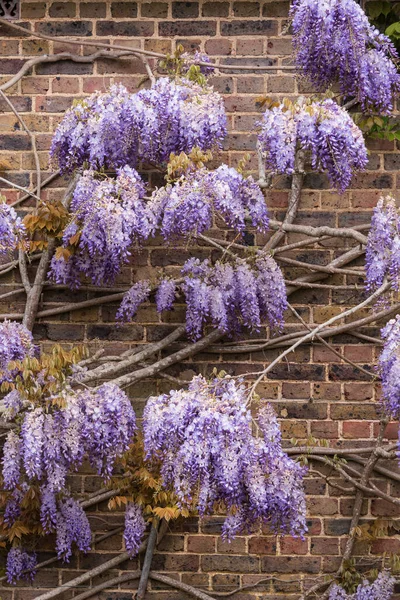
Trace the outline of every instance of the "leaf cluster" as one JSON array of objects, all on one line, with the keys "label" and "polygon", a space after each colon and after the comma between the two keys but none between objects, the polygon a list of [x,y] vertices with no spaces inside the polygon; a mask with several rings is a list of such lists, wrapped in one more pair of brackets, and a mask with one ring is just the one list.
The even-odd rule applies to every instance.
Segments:
[{"label": "leaf cluster", "polygon": [[133,501],[142,507],[144,517],[151,523],[154,519],[175,520],[181,516],[186,517],[190,516],[189,509],[178,507],[176,495],[164,488],[159,472],[159,465],[152,464],[151,468],[144,458],[143,439],[139,434],[135,442],[121,460],[120,465],[123,471],[123,476],[113,478],[109,485],[113,487],[118,487],[120,494],[109,501],[108,505],[111,510],[117,510],[129,502]]}]

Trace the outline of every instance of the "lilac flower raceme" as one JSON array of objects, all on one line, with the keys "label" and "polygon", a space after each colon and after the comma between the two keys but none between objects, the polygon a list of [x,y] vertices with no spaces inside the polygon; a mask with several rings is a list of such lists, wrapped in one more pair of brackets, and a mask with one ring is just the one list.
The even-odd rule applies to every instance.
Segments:
[{"label": "lilac flower raceme", "polygon": [[78,103],[69,110],[55,132],[51,148],[51,156],[62,172],[71,172],[82,167],[86,163],[92,169],[98,170],[103,167],[111,170],[126,166],[136,168],[139,161],[160,164],[167,162],[171,153],[190,152],[196,145],[204,151],[220,145],[226,134],[226,117],[222,97],[208,86],[204,88],[184,78],[174,82],[167,78],[159,78],[151,89],[142,90],[135,94],[131,94],[121,85],[113,85],[107,93],[98,92]]},{"label": "lilac flower raceme", "polygon": [[105,383],[95,390],[86,389],[78,392],[66,391],[61,405],[56,404],[46,411],[42,408],[29,406],[21,415],[22,423],[20,433],[14,430],[9,432],[4,448],[2,463],[2,473],[5,489],[14,490],[8,500],[5,517],[7,525],[11,526],[19,517],[23,498],[30,485],[39,484],[41,498],[40,521],[46,533],[56,532],[58,555],[66,560],[70,557],[72,544],[76,543],[80,550],[87,552],[90,547],[90,527],[83,510],[69,495],[66,485],[66,479],[69,473],[78,468],[86,456],[99,475],[106,480],[110,478],[116,459],[129,448],[136,430],[135,414],[128,398],[122,390],[112,383]]},{"label": "lilac flower raceme", "polygon": [[107,177],[99,178],[93,171],[85,171],[75,189],[70,208],[71,221],[63,233],[63,244],[67,249],[72,243],[73,253],[66,263],[63,256],[53,258],[51,265],[51,275],[55,281],[75,287],[79,285],[79,272],[90,278],[97,284],[112,281],[119,272],[122,265],[129,259],[131,245],[144,241],[150,235],[152,228],[152,218],[143,199],[145,192],[145,186],[137,172],[126,165],[117,171],[116,180]]},{"label": "lilac flower raceme", "polygon": [[380,198],[373,214],[366,250],[366,286],[368,291],[373,291],[379,288],[386,277],[390,278],[394,289],[398,291],[400,283],[400,219],[393,196],[388,196]]},{"label": "lilac flower raceme", "polygon": [[223,165],[214,171],[210,171],[205,168],[197,169],[191,169],[175,183],[158,189],[153,193],[149,208],[153,213],[163,236],[166,240],[179,236],[186,236],[199,234],[212,227],[215,213],[221,214],[227,225],[242,233],[246,226],[246,218],[254,226],[263,231],[268,228],[268,216],[264,197],[259,187],[252,177],[245,178],[233,168]]},{"label": "lilac flower raceme", "polygon": [[123,321],[130,321],[135,316],[140,305],[148,299],[151,291],[150,282],[146,280],[140,281],[134,284],[125,294],[116,315],[116,319]]},{"label": "lilac flower raceme", "polygon": [[325,91],[331,84],[338,82],[342,94],[356,97],[363,111],[376,111],[384,114],[392,112],[394,98],[400,89],[400,77],[394,61],[398,59],[396,51],[390,40],[371,25],[363,10],[355,0],[293,0],[291,10],[293,37],[293,45],[296,65],[302,74],[321,91]]},{"label": "lilac flower raceme", "polygon": [[176,282],[171,279],[163,279],[160,283],[157,290],[155,299],[156,303],[157,311],[160,313],[164,311],[169,310],[172,308],[175,299],[176,287]]},{"label": "lilac flower raceme", "polygon": [[385,412],[391,417],[396,419],[400,419],[400,314],[394,319],[390,320],[387,324],[381,331],[381,335],[384,342],[383,349],[379,357],[378,366],[382,381],[382,401]]},{"label": "lilac flower raceme", "polygon": [[[7,554],[6,573],[8,583],[15,584],[19,579],[24,578],[31,582],[34,578],[36,573],[37,558],[35,553],[31,553],[18,546],[13,546]],[[24,570],[29,572],[24,574]]]},{"label": "lilac flower raceme", "polygon": [[11,361],[22,361],[25,357],[34,355],[35,349],[31,332],[25,328],[22,324],[15,322],[5,320],[0,325],[0,383],[3,381],[10,381],[16,373],[9,370],[8,366]]},{"label": "lilac flower raceme", "polygon": [[125,527],[124,534],[125,546],[131,557],[137,556],[146,527],[146,523],[143,516],[140,506],[132,502],[127,505],[125,515]]},{"label": "lilac flower raceme", "polygon": [[395,578],[391,576],[388,571],[381,571],[373,583],[365,580],[357,588],[356,592],[353,594],[347,594],[343,588],[336,584],[331,588],[328,600],[391,600],[394,592]]},{"label": "lilac flower raceme", "polygon": [[25,228],[21,220],[17,215],[16,211],[5,203],[1,201],[0,197],[0,255],[7,255],[17,249],[18,245],[25,237]]},{"label": "lilac flower raceme", "polygon": [[301,148],[310,154],[313,171],[326,172],[332,185],[342,192],[349,186],[354,172],[365,169],[368,161],[366,148],[362,132],[355,124],[347,112],[332,100],[326,100],[315,102],[299,102],[290,106],[283,104],[273,107],[265,112],[261,125],[261,132],[259,136],[261,147],[266,157],[266,167],[276,173],[293,174],[295,167],[295,157],[297,148]]},{"label": "lilac flower raceme", "polygon": [[207,259],[201,263],[198,259],[190,259],[183,267],[184,282],[181,287],[187,304],[186,325],[187,332],[192,339],[199,338],[206,323],[210,322],[216,327],[229,334],[239,333],[243,326],[253,329],[259,329],[263,320],[267,319],[271,327],[281,328],[283,321],[283,314],[287,307],[286,292],[282,273],[273,258],[260,255],[252,267],[248,262],[239,261],[234,265],[218,262],[213,267]]},{"label": "lilac flower raceme", "polygon": [[305,499],[302,484],[303,469],[283,452],[276,417],[271,407],[265,407],[260,416],[262,437],[256,439],[252,433],[252,420],[250,412],[246,407],[246,388],[230,377],[216,378],[209,382],[200,375],[191,380],[188,390],[173,391],[168,394],[150,398],[145,408],[143,424],[145,454],[148,460],[161,461],[161,475],[165,486],[173,490],[181,507],[196,507],[201,516],[211,512],[215,502],[224,502],[227,512],[227,517],[223,526],[223,536],[231,540],[237,533],[250,532],[261,522],[270,526],[275,532],[302,535],[306,529],[305,518]]},{"label": "lilac flower raceme", "polygon": [[19,482],[21,471],[21,441],[18,435],[12,430],[10,430],[3,448],[2,469],[3,480],[5,489],[14,489]]},{"label": "lilac flower raceme", "polygon": [[62,558],[68,562],[72,553],[72,543],[75,542],[79,550],[86,553],[90,551],[91,545],[91,531],[88,519],[82,507],[72,497],[59,502],[60,509],[57,515],[56,536],[56,546],[58,558]]}]

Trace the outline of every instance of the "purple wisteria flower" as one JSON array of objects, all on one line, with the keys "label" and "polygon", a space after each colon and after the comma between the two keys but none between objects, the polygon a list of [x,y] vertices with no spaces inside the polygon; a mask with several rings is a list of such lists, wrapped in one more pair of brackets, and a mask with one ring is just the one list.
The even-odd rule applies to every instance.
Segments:
[{"label": "purple wisteria flower", "polygon": [[287,306],[286,291],[282,273],[272,257],[259,254],[252,265],[245,261],[238,261],[234,264],[217,262],[213,265],[207,260],[202,262],[198,259],[189,259],[181,270],[185,280],[180,287],[184,293],[187,307],[186,314],[186,327],[188,335],[194,340],[199,338],[206,324],[210,322],[219,329],[231,335],[239,333],[243,327],[258,330],[266,319],[271,328],[281,329],[283,322],[283,314]]},{"label": "purple wisteria flower", "polygon": [[392,597],[394,592],[395,578],[391,576],[388,571],[382,571],[372,584],[368,580],[364,580],[363,583],[358,586],[356,592],[353,594],[347,594],[343,588],[336,584],[331,589],[329,595],[329,600],[390,600]]},{"label": "purple wisteria flower", "polygon": [[373,291],[379,288],[386,277],[390,278],[392,285],[395,290],[399,290],[400,280],[400,220],[399,215],[394,198],[390,196],[380,198],[373,214],[366,249],[366,287],[369,292]]},{"label": "purple wisteria flower", "polygon": [[[0,383],[4,381],[11,381],[16,374],[14,370],[10,371],[8,367],[11,361],[22,361],[25,357],[34,355],[35,349],[31,332],[25,328],[22,324],[15,322],[5,320],[0,325]],[[10,399],[12,403],[13,398]]]},{"label": "purple wisteria flower", "polygon": [[[8,583],[15,584],[19,579],[24,578],[32,582],[36,574],[36,570],[37,558],[35,553],[28,552],[19,546],[14,546],[9,551],[7,556],[6,573]],[[27,570],[27,574],[23,572]]]},{"label": "purple wisteria flower", "polygon": [[71,172],[87,163],[91,169],[98,170],[103,167],[110,170],[125,166],[136,168],[140,161],[159,165],[167,162],[171,153],[190,152],[196,145],[203,150],[219,147],[226,134],[226,117],[222,97],[210,87],[202,87],[185,79],[174,82],[167,78],[159,78],[151,89],[142,90],[135,94],[131,94],[121,85],[113,85],[107,93],[98,92],[78,103],[68,111],[54,134],[51,149],[51,156],[62,172]]},{"label": "purple wisteria flower", "polygon": [[391,417],[396,419],[400,419],[400,314],[394,319],[390,320],[387,324],[381,331],[381,335],[384,342],[384,345],[378,361],[378,366],[382,381],[382,401],[385,412]]},{"label": "purple wisteria flower", "polygon": [[[207,54],[196,51],[193,54],[186,52],[182,54],[180,58],[185,62],[182,68],[182,73],[184,74],[188,72],[191,66],[195,65],[199,65],[199,63],[211,63],[209,56]],[[215,70],[213,66],[200,65],[200,71],[204,76],[208,76],[212,74]]]},{"label": "purple wisteria flower", "polygon": [[293,45],[296,65],[302,74],[307,78],[320,90],[324,91],[331,85],[338,82],[343,95],[356,97],[363,111],[377,111],[383,114],[392,112],[394,98],[400,89],[400,76],[394,62],[398,57],[395,49],[389,38],[382,34],[370,24],[366,15],[356,0],[293,0],[291,10],[293,37]]},{"label": "purple wisteria flower", "polygon": [[215,214],[220,214],[224,219],[227,225],[240,232],[244,231],[247,221],[261,231],[268,230],[268,215],[264,197],[259,187],[252,177],[245,178],[233,168],[223,165],[214,171],[210,171],[205,168],[197,169],[191,169],[175,183],[158,189],[153,193],[149,208],[155,216],[157,226],[166,240],[179,236],[186,236],[199,234],[212,227]]},{"label": "purple wisteria flower", "polygon": [[176,494],[181,507],[195,507],[201,516],[211,512],[216,502],[224,502],[228,514],[223,526],[223,536],[231,540],[237,533],[250,532],[260,523],[268,524],[275,532],[302,536],[306,529],[305,516],[305,498],[301,480],[306,471],[285,454],[282,448],[278,424],[274,412],[270,406],[266,406],[260,416],[261,438],[253,437],[251,412],[246,407],[246,387],[229,377],[216,378],[209,382],[201,376],[197,376],[190,382],[188,390],[173,391],[168,394],[150,398],[145,408],[143,420],[144,444],[147,460],[161,461],[161,473],[164,485]]},{"label": "purple wisteria flower", "polygon": [[63,558],[64,561],[68,562],[72,553],[72,544],[75,542],[79,550],[85,553],[89,552],[91,548],[91,531],[88,519],[82,507],[73,498],[68,498],[59,502],[59,511],[57,515],[56,538],[56,546],[58,558]]},{"label": "purple wisteria flower", "polygon": [[113,280],[119,272],[123,263],[127,262],[131,254],[130,249],[135,242],[139,244],[150,236],[152,229],[152,217],[147,208],[144,200],[145,186],[138,173],[127,166],[117,170],[117,176],[115,180],[104,176],[100,178],[94,171],[85,171],[76,186],[70,207],[71,219],[63,234],[63,244],[65,248],[72,247],[72,255],[66,262],[63,256],[56,256],[52,259],[50,275],[58,283],[66,283],[72,287],[79,287],[79,272],[90,278],[97,285]]},{"label": "purple wisteria flower", "polygon": [[87,552],[90,548],[91,533],[87,518],[81,506],[69,496],[66,481],[69,472],[77,470],[86,456],[99,475],[108,480],[111,476],[116,459],[127,450],[132,442],[136,429],[135,413],[126,394],[113,383],[105,383],[95,390],[86,389],[78,392],[64,392],[62,407],[57,404],[45,411],[40,407],[30,407],[23,413],[20,433],[11,429],[7,437],[2,460],[2,473],[5,489],[14,490],[7,502],[5,517],[6,522],[10,527],[20,517],[21,503],[30,485],[39,484],[41,498],[40,521],[46,533],[56,532],[58,557],[69,560],[73,542],[82,551]]},{"label": "purple wisteria flower", "polygon": [[3,202],[0,196],[0,255],[6,255],[15,251],[21,241],[25,240],[25,228],[21,220],[14,209]]},{"label": "purple wisteria flower", "polygon": [[332,100],[313,102],[299,102],[290,107],[283,104],[273,107],[265,112],[261,125],[261,132],[258,138],[264,153],[267,168],[276,173],[293,174],[295,169],[295,160],[296,150],[300,148],[309,153],[311,158],[312,170],[320,172],[326,172],[332,185],[342,192],[346,190],[350,183],[354,173],[364,169],[368,163],[367,151],[361,130],[357,127],[349,114]]},{"label": "purple wisteria flower", "polygon": [[127,504],[125,515],[125,520],[124,539],[127,552],[133,557],[137,555],[141,544],[146,527],[146,522],[143,516],[141,507],[133,502]]},{"label": "purple wisteria flower", "polygon": [[158,287],[155,298],[157,310],[160,313],[167,310],[171,310],[175,299],[176,290],[177,286],[175,281],[171,279],[162,279]]},{"label": "purple wisteria flower", "polygon": [[141,304],[148,300],[151,290],[150,281],[144,280],[134,284],[125,294],[116,315],[117,320],[128,321],[132,320]]}]

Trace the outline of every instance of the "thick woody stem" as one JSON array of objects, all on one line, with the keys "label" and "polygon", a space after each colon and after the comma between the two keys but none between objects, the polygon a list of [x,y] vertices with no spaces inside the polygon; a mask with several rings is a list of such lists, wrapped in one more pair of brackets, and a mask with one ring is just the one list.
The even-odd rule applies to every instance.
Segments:
[{"label": "thick woody stem", "polygon": [[136,597],[136,600],[144,600],[145,595],[146,593],[149,576],[152,561],[157,539],[159,521],[157,519],[151,524],[151,528],[148,540],[147,547],[145,555]]},{"label": "thick woody stem", "polygon": [[285,234],[283,226],[292,224],[297,214],[299,206],[304,177],[304,172],[305,154],[303,150],[299,149],[296,153],[295,160],[295,171],[292,177],[291,188],[288,199],[288,209],[282,225],[282,229],[279,230],[272,236],[264,247],[265,251],[273,250],[280,242],[284,238]]},{"label": "thick woody stem", "polygon": [[49,240],[47,249],[43,253],[38,267],[33,285],[28,294],[23,320],[23,324],[28,330],[32,330],[34,325],[38,310],[39,303],[50,261],[54,250],[55,244],[55,240]]}]

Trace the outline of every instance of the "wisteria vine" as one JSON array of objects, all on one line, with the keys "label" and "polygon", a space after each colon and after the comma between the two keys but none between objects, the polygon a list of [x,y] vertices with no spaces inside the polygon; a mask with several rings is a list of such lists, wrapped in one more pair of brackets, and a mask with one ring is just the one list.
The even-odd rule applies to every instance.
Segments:
[{"label": "wisteria vine", "polygon": [[[68,208],[68,221],[49,267],[52,281],[77,289],[85,277],[98,286],[113,282],[138,248],[158,232],[170,246],[179,236],[188,242],[215,227],[221,216],[226,229],[241,238],[250,226],[260,234],[268,231],[269,219],[264,195],[255,179],[225,164],[212,169],[193,159],[192,154],[221,149],[228,125],[222,97],[206,81],[214,70],[207,56],[199,52],[179,56],[179,69],[133,95],[120,84],[76,102],[56,129],[50,152],[52,161],[62,174],[75,174],[77,182]],[[66,478],[87,460],[102,479],[109,481],[119,460],[131,448],[137,434],[136,417],[127,394],[112,382],[88,389],[78,378],[83,369],[70,367],[57,379],[25,326],[6,320],[0,327],[0,381],[8,391],[3,400],[5,419],[13,423],[3,446],[2,483],[6,498],[3,519],[4,532],[25,519],[29,526],[22,543],[14,541],[7,557],[6,573],[9,584],[34,577],[36,561],[34,533],[54,534],[57,558],[69,561],[74,548],[89,552],[93,538],[85,510],[69,491]],[[178,508],[204,517],[222,503],[227,513],[221,533],[228,542],[241,533],[252,533],[261,523],[275,533],[304,537],[306,525],[303,478],[307,470],[284,452],[278,420],[270,404],[262,400],[254,423],[249,404],[248,389],[238,380],[222,374],[211,380],[195,376],[185,389],[151,397],[146,404],[142,427],[147,478],[160,469],[163,489],[177,499]],[[125,295],[117,314],[117,320],[132,320],[141,304],[154,301],[159,314],[172,309],[177,301],[186,303],[186,337],[197,342],[209,325],[230,338],[246,330],[257,331],[266,326],[282,330],[287,303],[284,276],[270,252],[244,248],[240,258],[228,250],[217,259],[188,259],[178,279],[138,280]],[[390,112],[400,84],[395,51],[389,40],[372,28],[360,7],[352,0],[294,0],[291,11],[296,64],[322,92],[338,81],[342,96],[356,98],[364,111]],[[301,150],[314,171],[326,173],[332,186],[344,193],[356,173],[366,168],[368,157],[363,135],[346,110],[332,99],[271,102],[258,126],[259,152],[270,174],[296,174],[296,159]],[[397,291],[400,274],[398,216],[393,199],[381,199],[374,214],[366,250],[367,292],[377,290],[388,277]],[[383,385],[382,410],[391,417],[400,418],[398,381],[400,330],[398,317],[383,329],[384,348],[378,363]],[[334,583],[329,590],[329,600],[390,600],[395,580],[384,570],[372,584],[365,580],[352,595]],[[26,229],[12,206],[0,205],[0,254],[7,256],[28,244]],[[124,543],[129,556],[138,554],[148,525],[142,503],[133,497],[126,500]],[[166,184],[153,190],[145,182],[143,170],[149,167],[167,170]],[[186,166],[176,177],[171,166],[179,155]],[[34,497],[39,499],[31,513],[26,507]],[[33,515],[41,525],[28,529]]]}]

